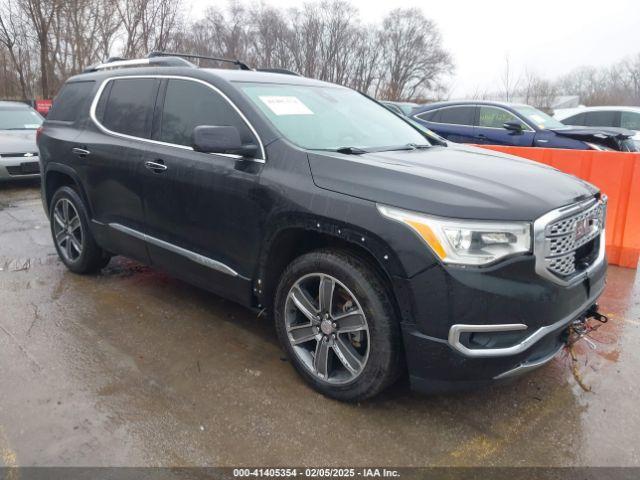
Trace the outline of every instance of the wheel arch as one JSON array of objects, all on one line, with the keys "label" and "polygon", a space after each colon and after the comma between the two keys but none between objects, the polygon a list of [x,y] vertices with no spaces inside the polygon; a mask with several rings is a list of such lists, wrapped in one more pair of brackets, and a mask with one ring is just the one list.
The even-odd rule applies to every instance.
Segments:
[{"label": "wheel arch", "polygon": [[63,186],[69,186],[74,187],[83,200],[90,215],[91,211],[89,202],[81,182],[76,172],[70,167],[66,165],[55,163],[48,164],[42,181],[43,201],[46,212],[48,216],[50,212],[50,206],[51,200],[56,191]]},{"label": "wheel arch", "polygon": [[399,314],[398,301],[393,280],[395,276],[404,276],[404,269],[392,249],[380,237],[353,226],[339,224],[328,220],[298,219],[292,222],[290,218],[285,227],[271,230],[263,244],[253,285],[253,294],[258,307],[271,310],[276,289],[282,273],[290,262],[301,255],[323,248],[333,248],[348,252],[358,257],[376,271],[390,290],[395,309]]}]

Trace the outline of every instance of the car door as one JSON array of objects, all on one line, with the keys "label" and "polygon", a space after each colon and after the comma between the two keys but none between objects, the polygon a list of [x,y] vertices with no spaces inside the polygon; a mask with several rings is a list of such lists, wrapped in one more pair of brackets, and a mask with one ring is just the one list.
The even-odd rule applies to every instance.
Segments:
[{"label": "car door", "polygon": [[430,129],[437,133],[448,140],[460,143],[475,143],[474,130],[474,125],[476,113],[476,107],[473,105],[453,105],[432,110],[416,115],[415,118]]},{"label": "car door", "polygon": [[98,100],[93,107],[93,122],[75,142],[77,155],[86,157],[84,179],[94,222],[97,226],[101,244],[107,249],[149,263],[149,258],[145,242],[141,235],[145,228],[142,175],[144,159],[149,146],[154,107],[160,81],[156,79],[121,77],[107,80],[98,92]]},{"label": "car door", "polygon": [[[479,144],[503,145],[524,146],[532,146],[535,135],[535,132],[521,119],[514,114],[503,108],[495,106],[485,105],[479,105],[478,120],[475,135]],[[523,127],[520,131],[508,130],[503,125],[509,122],[514,122],[519,124]]]},{"label": "car door", "polygon": [[264,199],[259,196],[258,183],[264,160],[239,157],[232,155],[195,152],[190,146],[193,128],[200,125],[221,126],[235,126],[239,131],[243,144],[259,145],[259,141],[248,124],[225,96],[205,82],[189,79],[165,79],[158,102],[153,138],[158,142],[148,153],[144,177],[144,199],[149,249],[152,263],[161,267],[191,282],[244,302],[250,293],[249,279],[252,275],[258,254],[260,233],[262,226]]}]

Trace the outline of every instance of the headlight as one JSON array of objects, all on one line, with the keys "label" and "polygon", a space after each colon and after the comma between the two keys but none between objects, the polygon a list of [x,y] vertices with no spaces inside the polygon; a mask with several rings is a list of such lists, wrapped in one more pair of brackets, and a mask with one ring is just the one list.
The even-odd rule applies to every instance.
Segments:
[{"label": "headlight", "polygon": [[378,205],[378,209],[383,216],[401,222],[414,230],[443,262],[462,265],[486,265],[509,256],[531,251],[531,224],[526,222],[501,222],[491,221],[457,220],[431,216],[387,206]]}]

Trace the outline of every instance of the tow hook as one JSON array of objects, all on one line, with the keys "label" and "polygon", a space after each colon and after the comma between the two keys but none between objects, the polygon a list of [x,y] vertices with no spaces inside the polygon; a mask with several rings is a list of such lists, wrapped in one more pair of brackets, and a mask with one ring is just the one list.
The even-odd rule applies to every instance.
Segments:
[{"label": "tow hook", "polygon": [[581,316],[577,318],[570,324],[565,333],[564,341],[569,347],[584,338],[592,349],[596,349],[595,343],[586,337],[592,332],[598,329],[600,325],[591,326],[588,321],[592,319],[603,324],[608,322],[608,317],[598,311],[598,305],[594,304]]},{"label": "tow hook", "polygon": [[602,323],[607,323],[609,319],[606,315],[601,314],[598,310],[599,307],[598,304],[594,304],[588,311],[585,316],[587,320],[591,318]]}]

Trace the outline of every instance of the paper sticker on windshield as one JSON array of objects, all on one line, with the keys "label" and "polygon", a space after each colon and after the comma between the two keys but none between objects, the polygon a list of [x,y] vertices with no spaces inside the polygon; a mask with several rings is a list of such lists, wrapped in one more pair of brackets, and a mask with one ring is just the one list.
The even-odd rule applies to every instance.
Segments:
[{"label": "paper sticker on windshield", "polygon": [[313,113],[301,100],[294,96],[259,96],[259,98],[274,114],[279,116],[284,115],[313,115]]}]

